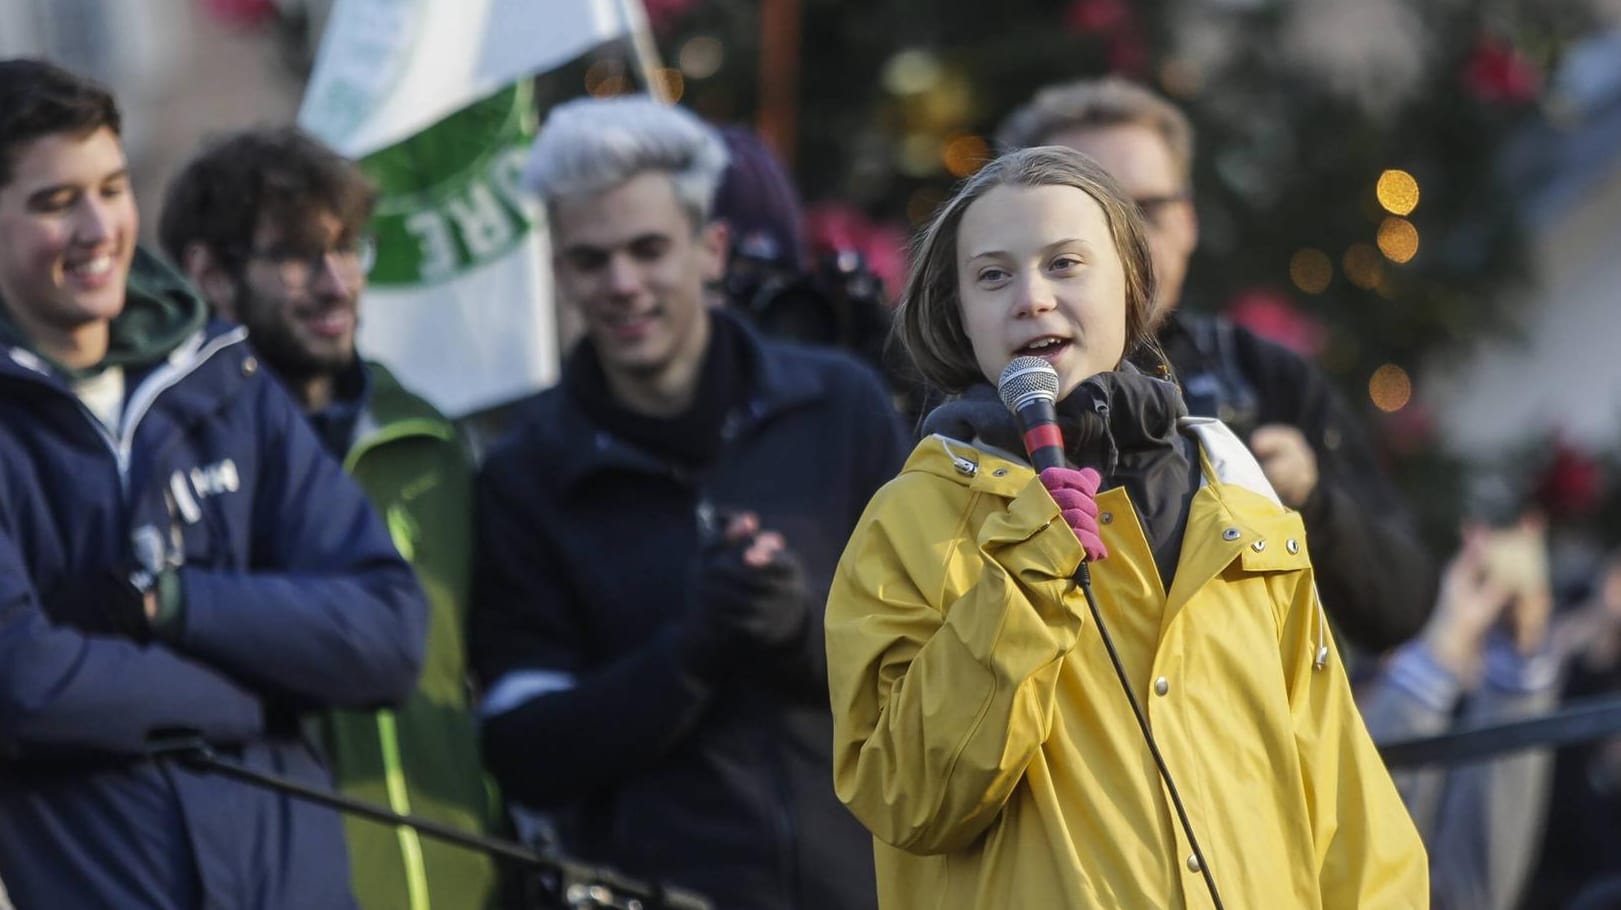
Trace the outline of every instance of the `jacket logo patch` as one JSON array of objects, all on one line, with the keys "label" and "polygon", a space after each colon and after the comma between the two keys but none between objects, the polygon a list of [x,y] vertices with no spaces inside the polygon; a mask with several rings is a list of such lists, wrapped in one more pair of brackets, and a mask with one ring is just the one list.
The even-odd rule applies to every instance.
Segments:
[{"label": "jacket logo patch", "polygon": [[237,467],[232,459],[227,458],[213,464],[193,468],[189,473],[192,486],[200,497],[237,492],[240,488],[240,479]]},{"label": "jacket logo patch", "polygon": [[169,486],[174,506],[187,524],[194,524],[201,520],[202,515],[198,500],[218,495],[237,492],[241,486],[240,475],[233,459],[227,458],[212,464],[199,466],[187,471],[176,470],[171,476]]}]

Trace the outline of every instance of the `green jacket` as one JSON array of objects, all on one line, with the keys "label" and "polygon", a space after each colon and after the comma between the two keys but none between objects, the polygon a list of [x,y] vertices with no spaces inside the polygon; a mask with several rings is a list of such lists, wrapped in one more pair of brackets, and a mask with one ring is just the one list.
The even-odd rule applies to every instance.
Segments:
[{"label": "green jacket", "polygon": [[[430,629],[423,672],[415,692],[402,708],[372,712],[335,711],[324,720],[324,735],[336,785],[348,795],[477,832],[487,831],[492,801],[486,788],[466,681],[464,633],[470,575],[472,466],[452,424],[428,403],[404,389],[382,365],[367,364],[373,393],[344,464],[384,519],[399,550],[416,571],[431,603]],[[391,826],[348,815],[346,825],[354,891],[364,910],[459,910],[489,906],[495,889],[496,872],[486,856]]]}]

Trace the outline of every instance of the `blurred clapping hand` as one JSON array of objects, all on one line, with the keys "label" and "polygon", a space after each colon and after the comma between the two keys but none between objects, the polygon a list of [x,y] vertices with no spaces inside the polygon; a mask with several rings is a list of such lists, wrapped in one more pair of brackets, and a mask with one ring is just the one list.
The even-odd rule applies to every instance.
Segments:
[{"label": "blurred clapping hand", "polygon": [[675,629],[683,666],[696,677],[713,682],[737,668],[789,646],[805,633],[809,605],[801,565],[781,534],[761,527],[759,517],[750,511],[724,515],[720,533],[706,545],[695,570],[691,607]]},{"label": "blurred clapping hand", "polygon": [[1523,658],[1539,653],[1549,644],[1549,624],[1553,601],[1546,560],[1546,523],[1538,516],[1525,516],[1513,525],[1502,529],[1474,523],[1463,527],[1462,546],[1443,575],[1436,610],[1421,636],[1434,657],[1468,687],[1479,679],[1487,647],[1495,631]]}]

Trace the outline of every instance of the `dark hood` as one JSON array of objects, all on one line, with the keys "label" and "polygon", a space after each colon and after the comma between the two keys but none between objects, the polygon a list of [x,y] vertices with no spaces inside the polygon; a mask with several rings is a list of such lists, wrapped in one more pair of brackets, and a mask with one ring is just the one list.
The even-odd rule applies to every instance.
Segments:
[{"label": "dark hood", "polygon": [[70,369],[43,355],[13,322],[6,307],[0,303],[0,341],[26,348],[50,364],[56,371],[73,380],[86,378],[112,366],[142,368],[164,358],[206,323],[208,307],[179,273],[151,254],[137,248],[127,283],[124,309],[111,322],[108,354],[99,364],[80,370]]},{"label": "dark hood", "polygon": [[[1055,408],[1064,438],[1067,458],[1071,465],[1095,467],[1103,477],[1103,489],[1125,486],[1147,534],[1165,587],[1169,589],[1192,496],[1198,485],[1198,464],[1195,445],[1177,432],[1177,420],[1187,412],[1176,384],[1146,375],[1128,362],[1120,370],[1096,374],[1083,382]],[[931,412],[924,421],[922,431],[985,444],[1023,456],[1022,435],[1013,414],[1001,403],[996,389],[988,383],[977,385]]]}]

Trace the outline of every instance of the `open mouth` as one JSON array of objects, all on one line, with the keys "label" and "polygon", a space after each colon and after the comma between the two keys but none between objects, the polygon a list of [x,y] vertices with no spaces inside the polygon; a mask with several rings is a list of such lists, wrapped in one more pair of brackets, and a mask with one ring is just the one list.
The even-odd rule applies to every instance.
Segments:
[{"label": "open mouth", "polygon": [[63,272],[69,280],[81,287],[91,289],[99,287],[107,283],[114,273],[115,259],[108,253],[81,260],[63,263]]},{"label": "open mouth", "polygon": [[67,264],[65,269],[72,274],[84,276],[95,276],[104,274],[110,271],[113,265],[113,257],[109,255],[100,255],[89,259]]},{"label": "open mouth", "polygon": [[1014,354],[1024,356],[1033,356],[1045,358],[1055,357],[1070,347],[1072,343],[1069,339],[1053,336],[1042,336],[1017,349]]}]

